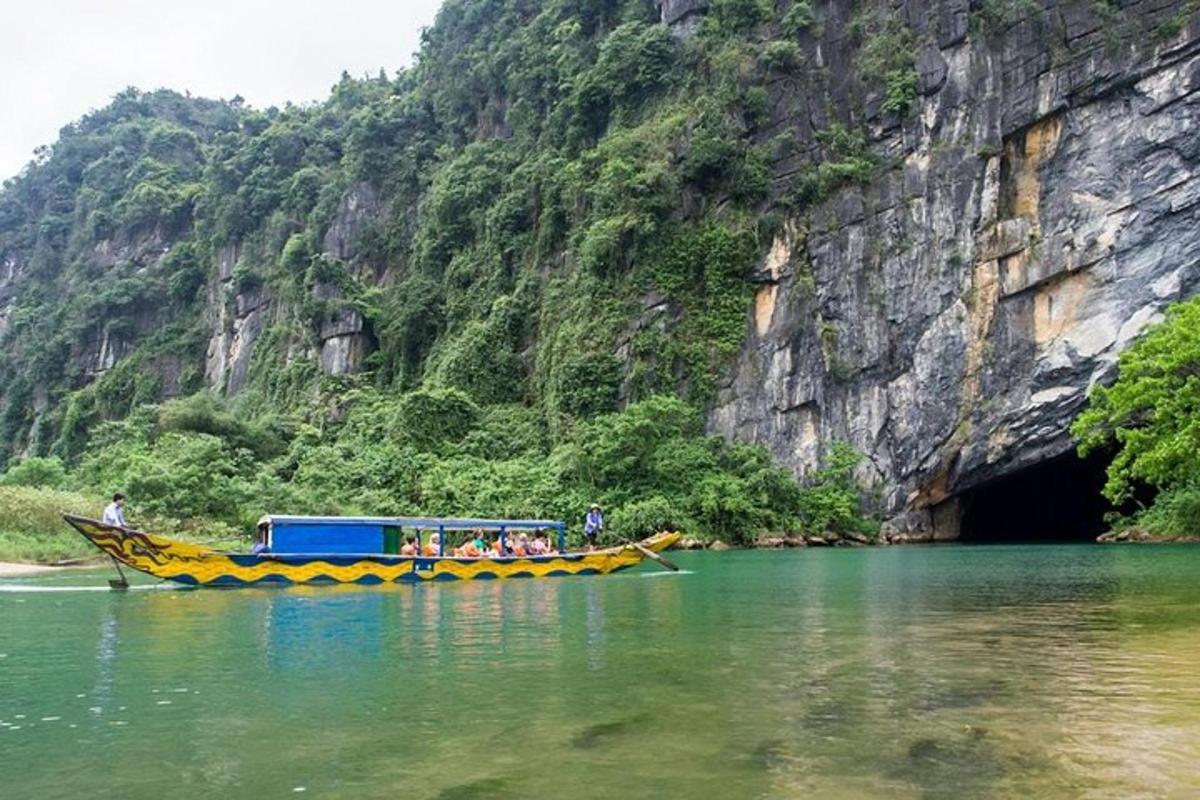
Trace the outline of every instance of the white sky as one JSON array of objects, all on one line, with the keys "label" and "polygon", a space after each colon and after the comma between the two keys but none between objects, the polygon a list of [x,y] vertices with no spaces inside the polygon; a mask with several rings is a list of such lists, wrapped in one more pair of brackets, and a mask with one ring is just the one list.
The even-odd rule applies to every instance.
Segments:
[{"label": "white sky", "polygon": [[412,62],[422,28],[431,24],[441,0],[123,0],[0,0],[0,181],[19,172],[38,145],[53,143],[60,127],[105,104],[127,85],[147,90],[163,87],[216,99],[241,95],[250,105],[261,108],[290,101],[300,103],[324,98],[344,69],[357,76],[384,68],[391,74]]}]

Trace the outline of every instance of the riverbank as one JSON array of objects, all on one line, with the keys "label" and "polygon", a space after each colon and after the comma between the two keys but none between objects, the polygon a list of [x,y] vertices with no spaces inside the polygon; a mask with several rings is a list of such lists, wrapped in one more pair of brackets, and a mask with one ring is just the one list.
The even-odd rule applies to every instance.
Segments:
[{"label": "riverbank", "polygon": [[[788,549],[810,547],[847,547],[886,546],[911,542],[908,536],[890,537],[881,535],[872,539],[862,534],[839,534],[830,532],[822,535],[774,535],[761,537],[741,547],[741,549]],[[720,540],[707,540],[694,537],[684,537],[675,547],[680,550],[732,550],[734,546]]]},{"label": "riverbank", "polygon": [[1096,541],[1105,544],[1128,543],[1163,544],[1179,543],[1194,544],[1200,543],[1200,535],[1166,536],[1159,536],[1143,530],[1125,530],[1121,531],[1111,531],[1097,537]]},{"label": "riverbank", "polygon": [[25,577],[60,572],[69,570],[90,568],[102,563],[100,558],[82,560],[78,563],[66,564],[37,564],[0,561],[0,578]]}]

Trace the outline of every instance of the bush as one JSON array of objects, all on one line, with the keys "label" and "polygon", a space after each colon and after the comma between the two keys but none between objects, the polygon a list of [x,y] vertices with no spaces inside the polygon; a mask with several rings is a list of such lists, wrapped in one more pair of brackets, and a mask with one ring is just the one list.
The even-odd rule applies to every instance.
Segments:
[{"label": "bush", "polygon": [[1144,528],[1152,534],[1165,537],[1200,536],[1200,484],[1195,481],[1184,485],[1172,487],[1159,494],[1151,507],[1139,515],[1132,521],[1134,525]]},{"label": "bush", "polygon": [[190,243],[177,244],[163,257],[162,266],[168,277],[168,290],[172,300],[182,305],[193,302],[206,280],[206,274],[196,254],[194,246]]},{"label": "bush", "polygon": [[443,386],[455,388],[485,404],[510,402],[519,399],[523,393],[523,380],[519,364],[503,331],[494,324],[472,321],[436,355],[436,365],[433,372],[436,382]]},{"label": "bush", "polygon": [[403,396],[396,407],[392,428],[399,440],[423,450],[435,450],[446,444],[459,442],[475,428],[479,421],[480,413],[479,407],[461,390],[450,388],[418,389]]},{"label": "bush", "polygon": [[869,85],[883,85],[885,94],[882,109],[902,116],[910,109],[917,96],[918,77],[916,71],[916,38],[914,32],[901,20],[889,14],[873,14],[869,12],[863,12],[852,21],[855,27],[865,30],[866,37],[859,55],[859,66],[862,79]]},{"label": "bush", "polygon": [[911,69],[902,69],[889,72],[885,78],[885,97],[881,106],[883,110],[900,115],[905,114],[917,98],[919,78],[915,70]]},{"label": "bush", "polygon": [[747,32],[769,20],[772,14],[772,4],[763,0],[712,0],[709,11],[709,16],[705,21],[705,27],[710,31],[721,34],[739,34]]},{"label": "bush", "polygon": [[664,25],[635,22],[618,26],[601,42],[594,72],[607,93],[619,100],[636,100],[665,82],[670,75],[675,49],[668,29]]},{"label": "bush", "polygon": [[803,31],[811,27],[815,21],[815,17],[810,0],[795,0],[784,16],[781,27],[785,34],[793,37],[797,36]]},{"label": "bush", "polygon": [[745,544],[753,540],[762,527],[763,518],[760,510],[754,503],[744,482],[735,475],[718,473],[705,476],[700,481],[693,496],[699,524],[711,534],[722,540],[739,544]]},{"label": "bush", "polygon": [[178,518],[208,519],[252,527],[254,519],[260,513],[251,487],[256,470],[249,453],[235,450],[219,437],[209,433],[164,433],[153,443],[129,439],[86,454],[80,470],[92,485],[103,487],[106,492],[120,490],[126,493],[138,507],[150,513]]},{"label": "bush", "polygon": [[777,40],[766,43],[760,55],[760,59],[765,67],[782,72],[790,72],[795,69],[801,64],[802,58],[800,47],[794,42],[783,40]]},{"label": "bush", "polygon": [[616,357],[606,352],[571,353],[566,357],[556,373],[556,389],[557,407],[559,411],[580,418],[590,417],[615,410],[623,365]]},{"label": "bush", "polygon": [[231,413],[219,399],[209,392],[200,392],[185,398],[170,400],[158,409],[156,429],[159,433],[186,432],[209,434],[227,441],[231,447],[248,449],[261,459],[269,459],[281,454],[287,449],[287,426],[277,419],[270,427],[245,422]]},{"label": "bush", "polygon": [[824,148],[825,160],[818,165],[805,168],[797,179],[793,191],[794,198],[802,206],[821,202],[843,187],[853,183],[867,183],[875,177],[879,165],[878,160],[868,148],[862,135],[851,131],[840,124],[835,124],[817,134],[816,139]]},{"label": "bush", "polygon": [[619,539],[639,540],[661,531],[676,531],[688,529],[686,513],[675,507],[669,499],[660,495],[655,495],[644,499],[633,501],[617,508],[609,516],[606,523],[609,534],[615,534]]},{"label": "bush", "polygon": [[67,482],[67,473],[63,462],[56,457],[28,457],[10,466],[0,477],[0,485],[9,486],[44,487],[54,489],[63,488]]},{"label": "bush", "polygon": [[653,459],[659,446],[674,438],[700,435],[702,420],[697,410],[678,399],[665,396],[656,396],[631,405],[625,412],[604,415],[581,425],[574,439],[575,450],[571,470],[581,483],[599,488],[634,487],[643,482],[650,486],[654,484]]},{"label": "bush", "polygon": [[874,531],[874,525],[864,518],[861,511],[862,490],[855,477],[855,470],[862,457],[844,442],[834,442],[822,468],[818,469],[806,483],[800,498],[800,513],[805,529],[815,533],[830,531],[841,533]]},{"label": "bush", "polygon": [[462,441],[462,448],[464,452],[473,456],[490,460],[500,460],[545,453],[547,443],[545,423],[536,409],[514,404],[492,406],[484,409],[478,428],[469,432]]},{"label": "bush", "polygon": [[0,560],[47,563],[63,559],[93,555],[97,552],[93,546],[70,528],[61,516],[64,511],[98,518],[105,502],[97,495],[63,491],[44,487],[5,485],[0,488]]}]

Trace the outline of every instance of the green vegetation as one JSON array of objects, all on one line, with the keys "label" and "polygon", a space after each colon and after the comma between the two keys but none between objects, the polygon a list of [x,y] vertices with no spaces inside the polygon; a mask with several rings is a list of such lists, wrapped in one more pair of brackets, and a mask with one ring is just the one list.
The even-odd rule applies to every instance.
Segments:
[{"label": "green vegetation", "polygon": [[1156,44],[1161,44],[1170,41],[1179,35],[1185,27],[1189,24],[1200,9],[1200,2],[1196,0],[1186,0],[1180,3],[1175,11],[1160,22],[1151,33],[1152,41]]},{"label": "green vegetation", "polygon": [[71,510],[98,515],[104,506],[97,496],[74,492],[18,485],[6,474],[5,486],[0,486],[0,513],[4,513],[4,523],[0,527],[0,560],[45,563],[97,555],[96,549],[68,527],[62,520],[61,512]]},{"label": "green vegetation", "polygon": [[976,32],[995,37],[1000,35],[1019,20],[1042,12],[1042,6],[1035,0],[984,0],[972,6],[971,17],[972,27]]},{"label": "green vegetation", "polygon": [[794,202],[801,206],[815,204],[828,197],[844,186],[855,183],[866,183],[876,175],[880,166],[878,158],[868,150],[861,135],[853,133],[840,124],[836,124],[817,134],[817,140],[827,152],[827,159],[815,166],[810,166],[801,171],[793,191]]},{"label": "green vegetation", "polygon": [[861,515],[861,489],[853,475],[858,455],[835,443],[828,464],[803,489],[788,472],[772,465],[764,449],[704,436],[699,410],[680,399],[658,395],[582,423],[552,447],[534,410],[520,405],[479,406],[455,389],[419,389],[396,397],[365,387],[338,392],[341,420],[323,426],[276,424],[270,428],[241,423],[208,394],[140,408],[124,420],[99,426],[77,468],[68,474],[56,459],[32,459],[15,463],[0,479],[0,502],[8,502],[21,527],[12,534],[37,534],[25,544],[12,538],[2,557],[27,557],[31,551],[59,557],[79,554],[79,548],[54,534],[65,530],[57,515],[61,510],[98,511],[100,491],[77,494],[46,488],[28,488],[28,483],[121,487],[130,494],[130,522],[156,530],[181,531],[226,540],[250,529],[263,510],[283,508],[296,512],[554,517],[577,521],[591,501],[610,509],[610,533],[617,538],[639,537],[665,526],[745,544],[763,531],[869,531],[874,527]]},{"label": "green vegetation", "polygon": [[1200,535],[1200,298],[1193,298],[1170,309],[1164,321],[1150,328],[1120,356],[1118,380],[1110,387],[1096,386],[1086,408],[1071,427],[1082,455],[1110,448],[1115,450],[1103,494],[1117,506],[1133,500],[1139,487],[1151,487],[1157,494],[1152,505],[1128,518],[1117,520],[1118,525],[1139,527],[1163,536]]},{"label": "green vegetation", "polygon": [[918,78],[916,67],[916,38],[913,30],[891,12],[867,9],[861,12],[852,20],[851,27],[863,36],[863,44],[859,56],[859,66],[862,78],[867,84],[878,84],[884,86],[883,110],[901,116],[905,115],[917,99]]},{"label": "green vegetation", "polygon": [[[817,23],[810,2],[715,1],[695,37],[676,42],[648,0],[448,0],[425,36],[417,65],[395,76],[342,77],[323,104],[264,109],[131,89],[71,126],[0,194],[0,262],[12,268],[12,303],[0,340],[0,461],[11,484],[128,491],[137,511],[244,528],[263,510],[576,515],[593,498],[610,505],[614,532],[633,533],[671,522],[698,534],[743,539],[763,530],[849,525],[850,519],[803,504],[801,487],[771,466],[763,452],[706,438],[699,421],[745,335],[756,267],[778,229],[778,204],[799,210],[881,170],[849,108],[809,148],[765,134],[773,120],[771,84],[804,68],[803,43]],[[883,11],[863,16],[858,58],[866,79],[887,86],[886,109],[903,114],[913,102],[914,33]],[[359,331],[350,375],[323,375],[321,348],[343,324]],[[776,184],[771,161],[782,148],[803,158],[797,176]],[[254,338],[252,351],[220,372],[220,354]],[[626,427],[662,425],[648,453]],[[594,462],[584,444],[607,451],[627,472]]]}]

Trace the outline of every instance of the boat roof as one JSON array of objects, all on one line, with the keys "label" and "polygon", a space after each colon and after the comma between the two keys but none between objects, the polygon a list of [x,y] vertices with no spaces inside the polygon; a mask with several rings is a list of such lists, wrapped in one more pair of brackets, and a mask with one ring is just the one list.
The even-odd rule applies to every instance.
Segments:
[{"label": "boat roof", "polygon": [[366,525],[436,530],[437,529],[479,529],[490,530],[530,528],[558,528],[565,527],[565,522],[554,520],[521,520],[461,518],[407,517],[325,516],[280,515],[265,515],[258,523],[278,523],[336,525]]}]

